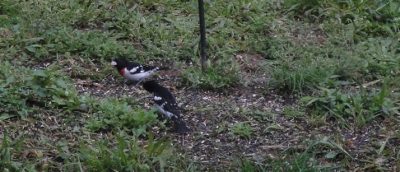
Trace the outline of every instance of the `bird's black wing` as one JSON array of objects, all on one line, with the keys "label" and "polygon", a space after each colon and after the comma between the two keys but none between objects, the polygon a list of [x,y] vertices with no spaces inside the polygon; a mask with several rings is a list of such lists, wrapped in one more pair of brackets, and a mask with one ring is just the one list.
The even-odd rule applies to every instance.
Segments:
[{"label": "bird's black wing", "polygon": [[177,104],[176,101],[175,97],[172,94],[167,88],[161,86],[157,88],[157,89],[154,93],[154,95],[158,96],[163,98],[163,99],[171,104]]},{"label": "bird's black wing", "polygon": [[168,117],[172,121],[173,121],[174,126],[174,130],[179,133],[185,133],[189,131],[190,131],[182,117],[178,106],[176,102],[175,98],[170,91],[166,88],[158,84],[157,82],[153,81],[148,81],[143,84],[143,88],[148,91],[154,94],[153,100],[157,105],[160,112]]},{"label": "bird's black wing", "polygon": [[154,102],[159,106],[165,110],[167,112],[168,112],[172,113],[174,117],[180,118],[180,113],[179,108],[176,102],[174,97],[172,95],[168,96],[168,94],[164,94],[164,95],[158,93],[154,93]]},{"label": "bird's black wing", "polygon": [[160,110],[161,112],[172,120],[174,125],[174,131],[178,132],[179,133],[186,133],[190,131],[182,117],[177,104],[175,101],[171,102],[167,101],[169,100],[164,99],[159,95],[155,95],[153,101],[163,110]]},{"label": "bird's black wing", "polygon": [[159,69],[159,68],[155,66],[151,66],[143,65],[141,69],[143,71],[148,71],[155,70]]},{"label": "bird's black wing", "polygon": [[138,63],[130,62],[127,67],[127,71],[128,70],[130,74],[134,74],[146,72],[154,70],[157,70],[158,68],[158,67],[143,65],[142,65]]},{"label": "bird's black wing", "polygon": [[131,74],[139,73],[140,72],[140,68],[142,68],[140,64],[133,62],[129,62],[126,67],[126,68],[129,72]]}]

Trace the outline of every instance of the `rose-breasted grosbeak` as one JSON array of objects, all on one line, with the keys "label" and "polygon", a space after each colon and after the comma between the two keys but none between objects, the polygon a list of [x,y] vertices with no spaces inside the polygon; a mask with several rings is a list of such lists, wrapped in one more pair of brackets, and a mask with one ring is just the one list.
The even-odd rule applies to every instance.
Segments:
[{"label": "rose-breasted grosbeak", "polygon": [[143,81],[145,79],[149,77],[157,71],[160,69],[158,67],[143,65],[136,63],[127,61],[125,58],[118,58],[112,60],[111,65],[113,65],[123,77],[127,79],[136,83],[136,85]]},{"label": "rose-breasted grosbeak", "polygon": [[143,88],[149,92],[154,94],[153,96],[153,100],[159,112],[169,119],[171,119],[174,125],[174,130],[179,133],[185,133],[191,130],[186,126],[186,124],[183,120],[180,113],[179,108],[174,97],[167,88],[164,87],[160,85],[156,82],[156,81],[152,80],[151,81],[147,81],[143,83]]}]

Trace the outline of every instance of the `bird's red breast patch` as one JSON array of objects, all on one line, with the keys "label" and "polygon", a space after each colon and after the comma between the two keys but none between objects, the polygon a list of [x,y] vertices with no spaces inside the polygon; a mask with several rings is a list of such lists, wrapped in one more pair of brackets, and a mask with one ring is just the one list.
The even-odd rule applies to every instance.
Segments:
[{"label": "bird's red breast patch", "polygon": [[119,70],[120,75],[123,76],[124,76],[125,70],[125,68],[123,68]]}]

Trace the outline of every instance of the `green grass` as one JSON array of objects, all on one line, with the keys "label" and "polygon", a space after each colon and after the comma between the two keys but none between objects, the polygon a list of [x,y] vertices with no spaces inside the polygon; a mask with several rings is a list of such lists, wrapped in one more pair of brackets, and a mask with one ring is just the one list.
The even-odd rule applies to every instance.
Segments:
[{"label": "green grass", "polygon": [[[399,63],[400,65],[398,35],[392,32],[385,32],[364,28],[363,33],[369,36],[362,36],[356,22],[353,26],[345,23],[331,15],[331,11],[339,12],[339,16],[343,11],[350,10],[357,18],[364,14],[364,9],[370,9],[379,7],[372,3],[364,4],[352,4],[357,6],[341,6],[330,1],[292,1],[296,4],[288,5],[290,15],[307,17],[306,23],[299,23],[303,26],[294,30],[286,26],[276,34],[281,36],[270,41],[274,43],[268,50],[271,60],[267,70],[272,76],[267,88],[279,89],[283,93],[295,94],[300,97],[305,96],[317,97],[307,105],[314,105],[310,112],[313,119],[318,116],[333,117],[338,119],[338,123],[348,126],[353,123],[358,127],[364,127],[368,122],[375,121],[377,116],[388,118],[397,113],[399,97],[396,92],[393,96],[389,96],[388,92],[394,92],[399,85],[393,83],[399,73]],[[381,4],[381,9],[390,6],[396,6],[396,2],[388,1],[387,5]],[[362,20],[358,18],[357,23],[366,20],[377,24],[370,16]],[[309,15],[319,18],[317,20],[308,20]],[[354,90],[354,87],[366,86],[361,90]],[[398,23],[381,23],[382,26],[390,25]],[[311,27],[317,27],[312,31],[315,33],[310,32]],[[329,93],[320,88],[327,88]],[[318,13],[324,14],[319,17]],[[285,25],[290,26],[292,22]],[[323,37],[318,40],[318,36]],[[315,109],[315,105],[319,107]]]},{"label": "green grass", "polygon": [[21,146],[23,143],[23,138],[18,138],[14,140],[11,140],[7,132],[4,132],[2,140],[0,147],[0,170],[5,171],[35,171],[35,168],[33,162],[22,162],[15,159],[14,155],[22,152],[22,150]]},{"label": "green grass", "polygon": [[253,134],[253,130],[249,123],[243,122],[239,122],[241,123],[236,123],[231,126],[230,130],[233,135],[238,136],[242,138],[250,139],[252,134]]},{"label": "green grass", "polygon": [[309,109],[313,113],[330,116],[335,118],[350,127],[350,124],[346,122],[350,119],[355,123],[357,127],[363,127],[369,122],[374,120],[378,117],[392,117],[396,114],[399,114],[399,107],[395,104],[394,100],[390,96],[391,89],[390,91],[385,85],[381,90],[373,90],[370,92],[362,88],[362,89],[354,93],[343,93],[337,90],[331,89],[323,89],[323,94],[319,97],[304,97],[302,101],[305,101],[306,105]]},{"label": "green grass", "polygon": [[72,86],[69,80],[60,73],[56,71],[48,70],[34,70],[23,67],[18,67],[7,62],[0,65],[0,75],[1,79],[0,84],[0,94],[1,98],[0,103],[3,108],[0,110],[2,119],[14,117],[16,113],[18,117],[26,118],[30,114],[34,113],[39,108],[59,108],[63,109],[67,112],[77,109],[79,107],[80,103],[76,90]]},{"label": "green grass", "polygon": [[312,22],[323,22],[327,20],[339,20],[340,23],[352,25],[355,29],[353,38],[356,40],[364,40],[370,36],[390,36],[399,35],[395,33],[400,29],[399,15],[400,9],[400,3],[390,0],[367,1],[357,0],[333,1],[334,0],[316,1],[318,0],[309,1],[305,0],[297,1],[288,0],[284,4],[292,15],[310,20]]},{"label": "green grass", "polygon": [[[28,1],[15,4],[21,7],[22,13],[18,13],[20,25],[12,36],[12,43],[5,46],[14,46],[19,52],[28,54],[37,58],[54,58],[56,54],[63,54],[67,53],[78,54],[84,57],[91,58],[97,57],[109,59],[116,55],[128,55],[140,59],[148,59],[165,58],[185,60],[193,60],[197,54],[197,20],[196,3],[191,1],[178,3],[173,1],[157,2],[144,2],[135,8],[129,1],[105,1],[93,3],[74,1],[59,2],[55,1],[40,1],[33,3]],[[233,52],[244,51],[252,51],[261,45],[257,44],[266,40],[259,36],[257,31],[266,25],[258,21],[265,19],[266,15],[257,15],[269,4],[256,1],[230,3],[229,8],[222,11],[212,6],[219,6],[228,2],[223,1],[216,3],[207,3],[210,9],[207,14],[209,49],[210,58],[218,58],[222,56],[227,56]],[[235,10],[246,7],[246,13]],[[154,8],[155,13],[149,12],[147,8]],[[245,36],[240,34],[250,30]],[[250,18],[244,22],[244,17]],[[256,28],[248,26],[257,26]]]},{"label": "green grass", "polygon": [[[116,138],[116,143],[113,143],[108,140],[102,140],[91,146],[83,145],[80,150],[79,157],[80,160],[85,166],[88,171],[160,171],[172,169],[171,162],[177,161],[180,158],[175,156],[169,142],[165,140],[155,140],[152,135],[147,141],[146,145],[140,145],[138,141],[134,138],[130,138],[128,141],[123,135],[117,136]],[[108,147],[115,144],[112,149]]]},{"label": "green grass", "polygon": [[240,80],[239,81],[240,76],[239,69],[236,63],[229,60],[221,60],[209,66],[203,71],[198,67],[192,67],[185,70],[182,75],[183,83],[185,85],[190,86],[195,88],[199,88],[213,90],[220,90],[234,86],[239,84]]},{"label": "green grass", "polygon": [[[397,52],[399,47],[398,41],[391,38],[378,38],[374,39],[369,39],[361,43],[348,45],[343,43],[338,44],[334,43],[327,43],[323,46],[310,44],[302,45],[284,41],[277,42],[277,46],[270,49],[274,54],[273,58],[282,58],[271,63],[272,69],[268,69],[271,73],[272,79],[270,86],[274,88],[301,94],[305,92],[314,90],[321,86],[331,86],[344,81],[362,83],[384,78],[387,77],[393,77],[400,72],[398,66],[400,59]],[[339,37],[334,39],[346,40]]]},{"label": "green grass", "polygon": [[318,167],[318,166],[313,158],[313,155],[310,153],[304,152],[302,153],[297,153],[293,154],[290,158],[273,160],[269,161],[264,164],[265,163],[259,163],[251,161],[252,160],[245,159],[241,161],[241,164],[239,164],[240,168],[241,171],[246,172],[253,172],[260,171],[264,172],[271,171],[286,171],[293,172],[302,171],[309,172],[330,171],[323,167]]},{"label": "green grass", "polygon": [[341,167],[330,162],[334,159],[339,159],[344,162],[352,159],[351,155],[340,145],[342,144],[336,142],[332,139],[327,137],[322,138],[318,138],[314,140],[305,140],[307,146],[301,150],[293,150],[289,148],[279,157],[273,159],[269,159],[264,162],[256,161],[249,160],[248,158],[242,158],[239,162],[239,166],[242,171],[250,172],[257,171],[305,171],[309,172],[324,171],[331,171]]},{"label": "green grass", "polygon": [[146,111],[138,107],[133,107],[127,104],[128,99],[117,100],[115,99],[106,99],[94,104],[92,112],[94,116],[93,118],[88,120],[86,127],[93,131],[105,131],[115,129],[120,129],[124,128],[134,130],[135,134],[140,135],[146,133],[146,129],[148,128],[157,121],[157,116],[154,112],[150,111]]}]

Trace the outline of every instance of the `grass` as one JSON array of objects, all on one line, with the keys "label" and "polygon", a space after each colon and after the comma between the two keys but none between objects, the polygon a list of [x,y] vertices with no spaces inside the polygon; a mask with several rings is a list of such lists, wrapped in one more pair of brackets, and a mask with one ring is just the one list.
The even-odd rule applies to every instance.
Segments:
[{"label": "grass", "polygon": [[32,171],[35,169],[33,163],[26,163],[28,162],[23,163],[16,161],[15,161],[13,156],[18,153],[22,152],[21,147],[23,143],[23,138],[19,138],[14,140],[11,140],[6,131],[4,135],[3,134],[2,142],[0,146],[0,168],[5,171]]},{"label": "grass", "polygon": [[250,139],[253,131],[252,127],[247,123],[243,122],[239,122],[241,123],[237,123],[233,125],[232,126],[230,129],[232,133],[233,134],[238,136],[244,138]]},{"label": "grass", "polygon": [[[109,59],[113,55],[134,55],[138,58],[159,58],[166,57],[183,60],[192,60],[196,54],[197,41],[195,36],[197,23],[196,10],[194,2],[175,3],[171,1],[165,2],[147,2],[136,8],[130,5],[128,1],[107,1],[90,4],[74,1],[63,2],[51,1],[39,1],[38,3],[26,2],[19,4],[24,12],[19,14],[23,25],[27,28],[35,26],[33,30],[25,30],[23,26],[13,37],[15,41],[14,44],[19,50],[39,58],[47,56],[54,57],[54,54],[77,53],[85,57],[96,56]],[[249,9],[249,15],[259,18],[256,12],[261,10],[265,4],[255,1],[249,3],[233,3],[228,10],[220,11],[212,6],[222,5],[217,3],[208,4],[213,11],[209,11],[206,22],[212,25],[209,30],[210,53],[216,57],[225,56],[239,48],[238,44],[244,44],[250,42],[246,40],[255,37],[255,33],[250,33],[242,38],[230,35],[236,32],[230,25],[236,28],[245,24],[233,19],[231,15],[248,15],[246,14],[235,14],[234,9],[244,6]],[[146,7],[154,7],[155,11],[161,13],[154,15],[147,11]],[[229,37],[229,44],[219,41]],[[129,46],[129,40],[140,44]],[[15,39],[21,36],[25,39]],[[180,9],[173,13],[174,9]],[[77,17],[75,13],[81,13]],[[54,10],[49,11],[46,7]],[[213,17],[219,15],[218,19]],[[129,9],[133,12],[128,13]],[[171,5],[175,5],[173,9]],[[243,45],[240,47],[248,47]]]},{"label": "grass", "polygon": [[127,100],[118,100],[112,99],[110,100],[104,100],[92,106],[95,106],[93,112],[92,112],[96,117],[87,121],[87,128],[93,131],[105,131],[113,129],[119,129],[123,128],[130,129],[134,130],[137,135],[146,134],[146,129],[157,121],[157,117],[155,113],[151,111],[146,111],[138,107],[133,107],[127,104]]},{"label": "grass", "polygon": [[[294,0],[233,0],[205,1],[209,65],[208,69],[201,71],[198,64],[198,22],[197,1],[183,1],[161,0],[139,2],[126,0],[81,1],[73,0],[61,1],[53,0],[23,1],[1,0],[0,5],[0,120],[1,126],[0,171],[218,171],[225,169],[248,171],[316,171],[368,169],[393,170],[399,156],[398,149],[393,149],[398,142],[398,130],[400,71],[400,3],[392,0],[365,1],[357,0],[334,1]],[[194,133],[188,138],[171,136],[157,119],[156,114],[148,107],[147,100],[139,101],[138,94],[119,90],[123,96],[105,93],[122,87],[112,87],[110,59],[117,56],[123,56],[143,63],[154,62],[158,65],[165,62],[173,69],[180,65],[177,84],[189,89],[175,90],[173,86],[168,87],[180,96],[178,102],[194,99],[184,111],[194,128]],[[240,54],[248,54],[244,60],[250,67],[251,58],[260,56],[256,69],[246,69],[235,57]],[[267,78],[265,83],[244,84],[247,75],[256,78]],[[83,95],[78,86],[82,80],[90,83]],[[238,154],[245,156],[237,163],[233,160]],[[271,146],[273,150],[262,150],[260,145]],[[366,132],[362,139],[355,131]],[[97,95],[90,95],[91,90],[100,91]],[[379,135],[373,132],[377,128],[381,131]],[[365,139],[373,140],[369,143],[363,143]],[[221,151],[225,157],[217,157]],[[209,131],[219,131],[209,135]],[[194,94],[186,96],[187,91]]]},{"label": "grass", "polygon": [[199,67],[194,67],[186,69],[183,73],[182,77],[184,85],[190,86],[195,88],[199,88],[213,90],[220,90],[239,84],[240,80],[239,79],[240,74],[238,73],[239,69],[236,63],[229,60],[221,60],[217,63],[210,66],[203,72]]},{"label": "grass", "polygon": [[168,168],[172,168],[170,163],[177,159],[179,157],[171,158],[173,155],[173,151],[169,145],[170,143],[165,140],[154,140],[153,136],[150,137],[146,144],[145,148],[142,147],[137,140],[127,140],[121,136],[117,135],[115,148],[109,148],[109,145],[115,144],[105,140],[99,141],[93,146],[82,146],[79,156],[82,163],[87,165],[87,171],[114,171],[112,170],[120,171],[147,171],[168,170]]},{"label": "grass", "polygon": [[275,88],[301,94],[305,92],[314,90],[321,86],[330,86],[343,81],[362,83],[378,79],[384,78],[388,76],[392,77],[398,73],[398,67],[399,59],[396,54],[398,46],[397,40],[390,38],[379,38],[375,39],[370,39],[358,44],[348,45],[344,44],[340,45],[336,45],[332,43],[326,43],[326,45],[297,45],[291,42],[287,45],[281,46],[273,49],[276,57],[286,57],[281,60],[272,64],[273,68],[271,72],[272,79],[271,86]]},{"label": "grass", "polygon": [[0,66],[2,81],[0,82],[1,86],[0,86],[2,101],[1,100],[2,109],[1,111],[3,118],[10,118],[15,116],[25,118],[36,110],[36,107],[53,108],[60,108],[65,110],[66,112],[74,110],[78,108],[80,104],[78,96],[76,91],[68,80],[56,71],[48,70],[34,70],[23,67],[18,67],[6,62]]},{"label": "grass", "polygon": [[[277,59],[270,63],[268,70],[271,74],[271,81],[268,86],[286,93],[295,94],[300,97],[305,96],[307,100],[309,95],[316,95],[327,98],[323,102],[331,102],[320,106],[324,110],[316,112],[311,110],[312,114],[334,116],[345,124],[349,115],[353,122],[359,127],[363,127],[369,122],[375,120],[379,116],[389,117],[397,113],[398,96],[389,96],[387,93],[396,88],[392,86],[388,87],[383,87],[390,80],[395,79],[399,71],[398,66],[399,62],[398,53],[398,35],[392,31],[398,30],[398,22],[391,22],[377,21],[374,15],[385,15],[384,12],[377,12],[385,8],[394,8],[390,10],[398,10],[397,3],[390,1],[379,1],[379,3],[372,3],[360,1],[346,1],[339,3],[332,1],[286,1],[284,5],[287,6],[289,16],[298,17],[304,20],[300,23],[301,27],[291,32],[289,27],[283,29],[282,33],[276,33],[282,37],[274,40],[276,46],[271,46],[269,50],[272,59]],[[353,19],[347,23],[340,17],[349,17]],[[319,88],[332,89],[331,94]],[[391,15],[389,20],[395,19],[397,15]],[[310,32],[310,28],[314,27],[314,35]],[[354,89],[354,87],[361,87],[361,85],[366,89]],[[381,81],[386,81],[382,84],[375,84]],[[365,10],[369,10],[368,15]],[[330,96],[332,101],[328,100]],[[332,27],[335,22],[336,26]]]},{"label": "grass", "polygon": [[324,165],[318,164],[318,159],[323,159],[327,161],[334,159],[341,159],[344,161],[352,157],[345,157],[350,155],[338,144],[326,137],[316,140],[310,141],[307,148],[301,152],[294,152],[288,149],[281,158],[268,160],[264,162],[256,162],[245,158],[240,161],[240,165],[241,171],[245,171],[249,172],[256,171],[309,171],[311,172],[316,171],[331,171],[339,167],[332,164],[328,164],[330,163]]},{"label": "grass", "polygon": [[383,89],[379,91],[375,90],[369,92],[364,89],[359,90],[355,93],[342,93],[337,90],[324,89],[324,94],[320,97],[304,97],[303,100],[312,112],[313,113],[330,116],[335,118],[345,124],[350,125],[346,122],[349,118],[353,120],[357,127],[363,127],[369,122],[374,120],[378,117],[390,117],[399,114],[399,109],[392,100],[389,96],[390,91],[387,87],[383,87]]},{"label": "grass", "polygon": [[339,22],[346,24],[351,24],[354,26],[355,30],[353,38],[356,40],[361,40],[366,38],[370,35],[375,36],[394,36],[399,29],[398,14],[400,8],[400,4],[394,1],[382,0],[371,2],[356,0],[334,1],[326,0],[328,1],[310,1],[303,0],[299,1],[285,1],[285,5],[293,15],[313,21],[322,22],[326,20],[330,20],[333,18],[339,19]]}]

